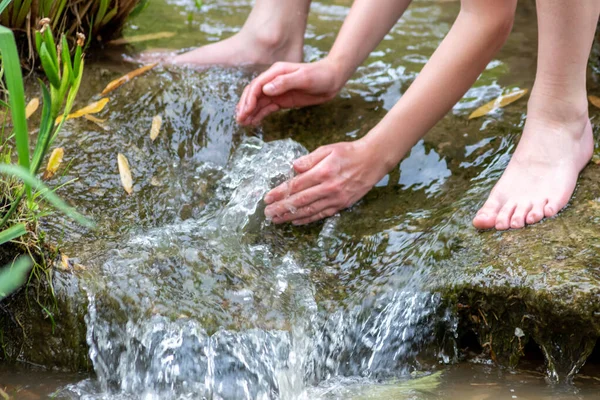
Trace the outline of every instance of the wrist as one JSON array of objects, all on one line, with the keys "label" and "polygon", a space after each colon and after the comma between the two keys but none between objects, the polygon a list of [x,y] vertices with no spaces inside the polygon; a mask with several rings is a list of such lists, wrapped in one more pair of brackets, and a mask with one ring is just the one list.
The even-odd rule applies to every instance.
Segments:
[{"label": "wrist", "polygon": [[328,54],[322,61],[324,65],[328,68],[331,74],[335,89],[339,92],[350,78],[354,71],[353,69],[345,57]]},{"label": "wrist", "polygon": [[389,136],[394,133],[381,127],[381,123],[375,127],[366,135],[359,139],[357,144],[366,151],[371,154],[371,158],[373,161],[373,165],[377,166],[383,176],[393,169],[400,161],[405,152],[398,148],[399,147],[394,137]]}]

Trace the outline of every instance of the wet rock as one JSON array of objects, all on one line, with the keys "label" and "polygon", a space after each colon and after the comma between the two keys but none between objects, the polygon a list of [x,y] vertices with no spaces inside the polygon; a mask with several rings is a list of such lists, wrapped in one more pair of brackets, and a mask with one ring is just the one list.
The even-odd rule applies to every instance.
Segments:
[{"label": "wet rock", "polygon": [[83,289],[81,277],[73,273],[51,270],[54,294],[46,282],[36,286],[31,284],[26,288],[12,295],[0,304],[0,330],[2,334],[2,346],[4,351],[0,352],[0,362],[22,362],[54,369],[73,371],[89,371],[92,367],[88,357],[88,347],[86,341],[86,328],[84,318],[87,311],[87,298]]},{"label": "wet rock", "polygon": [[459,333],[474,332],[485,353],[502,365],[516,367],[523,354],[523,350],[528,340],[534,340],[544,354],[549,378],[554,381],[571,379],[592,352],[600,333],[600,231],[597,226],[600,219],[600,167],[591,164],[583,173],[572,204],[557,217],[519,231],[474,233],[457,235],[455,245],[460,249],[439,269],[432,287],[442,292],[442,297],[460,316]]}]

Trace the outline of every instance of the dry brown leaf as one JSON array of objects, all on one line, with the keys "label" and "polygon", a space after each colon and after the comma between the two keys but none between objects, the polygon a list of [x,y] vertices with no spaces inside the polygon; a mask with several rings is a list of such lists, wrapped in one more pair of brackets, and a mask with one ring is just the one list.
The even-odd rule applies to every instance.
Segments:
[{"label": "dry brown leaf", "polygon": [[39,107],[40,102],[38,98],[34,98],[27,104],[26,109],[26,119],[28,119],[36,112]]},{"label": "dry brown leaf", "polygon": [[43,177],[44,180],[50,179],[56,172],[60,166],[62,162],[64,154],[64,148],[55,148],[51,154],[45,171]]},{"label": "dry brown leaf", "polygon": [[101,93],[102,97],[103,96],[112,91],[118,88],[127,82],[136,77],[154,68],[159,63],[154,63],[142,67],[130,72],[127,74],[117,79],[110,82]]},{"label": "dry brown leaf", "polygon": [[150,135],[151,140],[154,141],[158,136],[161,128],[162,122],[162,117],[159,115],[157,115],[153,118],[152,123]]},{"label": "dry brown leaf", "polygon": [[132,177],[129,164],[127,158],[123,154],[119,153],[118,156],[118,167],[122,184],[123,187],[128,194],[132,194],[133,190],[133,184]]},{"label": "dry brown leaf", "polygon": [[[86,106],[70,114],[66,118],[66,120],[71,119],[77,118],[91,114],[96,114],[103,110],[106,105],[109,101],[109,98],[103,98]],[[55,122],[56,124],[60,123],[63,117],[59,116]]]},{"label": "dry brown leaf", "polygon": [[589,95],[588,98],[589,102],[597,108],[600,108],[600,98],[596,96],[592,95]]},{"label": "dry brown leaf", "polygon": [[482,106],[469,115],[468,119],[472,119],[480,117],[498,109],[506,106],[516,101],[528,93],[529,89],[520,89],[507,94],[499,96],[498,98]]},{"label": "dry brown leaf", "polygon": [[67,255],[63,254],[61,256],[61,263],[59,267],[61,269],[65,271],[67,271],[71,268],[69,268],[70,265],[69,258]]},{"label": "dry brown leaf", "polygon": [[171,38],[177,34],[174,32],[159,32],[157,33],[139,35],[121,38],[114,40],[108,42],[109,45],[120,45],[140,42],[153,40],[167,38]]}]

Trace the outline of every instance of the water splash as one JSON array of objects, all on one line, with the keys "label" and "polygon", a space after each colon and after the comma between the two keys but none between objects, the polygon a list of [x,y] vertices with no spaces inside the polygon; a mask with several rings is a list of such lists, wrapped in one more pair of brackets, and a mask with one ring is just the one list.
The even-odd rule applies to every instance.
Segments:
[{"label": "water splash", "polygon": [[[314,266],[301,252],[283,249],[276,238],[268,239],[261,205],[264,194],[272,187],[291,177],[291,160],[307,153],[303,147],[290,140],[267,143],[253,137],[242,143],[223,172],[206,169],[198,174],[224,173],[202,216],[134,235],[119,248],[108,251],[101,263],[101,273],[97,281],[89,283],[89,311],[86,319],[91,359],[98,378],[68,387],[69,394],[77,399],[130,398],[295,399],[320,397],[313,387],[335,377],[354,377],[377,379],[405,374],[415,367],[415,358],[423,348],[431,343],[439,297],[421,291],[417,281],[412,285],[389,289],[379,295],[358,295],[358,300],[329,313],[318,305],[316,287],[310,277]],[[336,225],[334,218],[325,223],[316,247],[325,247],[335,233]]]}]

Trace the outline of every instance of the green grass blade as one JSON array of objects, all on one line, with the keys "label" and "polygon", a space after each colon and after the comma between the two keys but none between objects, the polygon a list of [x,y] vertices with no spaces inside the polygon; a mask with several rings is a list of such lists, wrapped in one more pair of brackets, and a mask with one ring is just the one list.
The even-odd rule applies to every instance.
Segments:
[{"label": "green grass blade", "polygon": [[95,21],[94,28],[96,28],[100,25],[102,20],[103,20],[108,9],[110,0],[100,0],[99,8],[97,13],[95,17]]},{"label": "green grass blade", "polygon": [[14,262],[12,266],[5,266],[0,272],[0,301],[20,287],[26,282],[28,273],[33,264],[32,260],[27,256],[22,256]]},{"label": "green grass blade", "polygon": [[141,0],[137,5],[131,12],[129,15],[129,18],[133,18],[140,14],[144,9],[148,6],[149,2],[148,0]]},{"label": "green grass blade", "polygon": [[1,1],[0,2],[0,14],[2,14],[2,13],[10,4],[12,0],[3,0]]},{"label": "green grass blade", "polygon": [[[5,78],[6,84],[9,94],[9,100],[16,142],[17,151],[20,165],[24,168],[28,170],[30,165],[29,154],[29,141],[26,117],[26,111],[24,89],[20,64],[20,59],[17,50],[13,33],[10,29],[0,26],[0,52],[5,73]],[[26,183],[29,198],[30,196],[30,189]]]},{"label": "green grass blade", "polygon": [[49,92],[45,85],[40,81],[40,85],[42,93],[42,113],[38,137],[31,164],[31,174],[36,175],[41,165],[41,161],[50,145],[49,141],[51,132],[54,124],[51,113],[51,97]]},{"label": "green grass blade", "polygon": [[27,232],[25,224],[20,223],[15,225],[0,232],[0,245],[4,244],[10,241],[26,234]]},{"label": "green grass blade", "polygon": [[80,214],[73,208],[68,205],[46,186],[29,172],[29,170],[19,166],[13,165],[0,164],[0,173],[7,174],[19,178],[26,184],[40,192],[41,196],[50,203],[57,209],[63,212],[67,216],[82,225],[88,227],[94,227],[94,223]]}]

